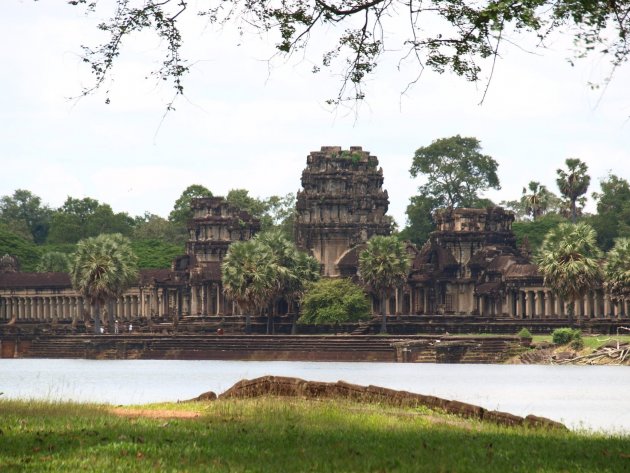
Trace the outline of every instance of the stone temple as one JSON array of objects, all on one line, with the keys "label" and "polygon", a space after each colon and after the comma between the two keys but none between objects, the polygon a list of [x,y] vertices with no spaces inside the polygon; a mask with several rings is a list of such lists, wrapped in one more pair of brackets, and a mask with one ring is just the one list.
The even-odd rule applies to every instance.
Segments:
[{"label": "stone temple", "polygon": [[[412,264],[406,283],[386,302],[385,311],[391,315],[447,315],[480,316],[493,319],[555,319],[567,317],[567,304],[543,284],[543,279],[527,250],[517,247],[512,228],[514,215],[497,206],[485,209],[457,209],[437,211],[434,217],[436,229],[422,247],[407,243],[407,252]],[[356,278],[359,253],[370,237],[390,234],[392,221],[387,212],[389,201],[378,159],[358,146],[343,151],[340,147],[328,146],[308,154],[301,180],[302,188],[297,195],[294,233],[297,246],[309,252],[320,262],[322,276]],[[123,321],[160,319],[170,321],[199,316],[230,316],[236,314],[235,304],[225,296],[221,282],[221,263],[233,241],[248,240],[260,230],[260,222],[249,214],[229,205],[222,196],[192,200],[193,217],[188,224],[189,235],[185,254],[175,259],[170,269],[141,270],[137,284],[120,297],[113,308],[114,316]],[[90,305],[72,289],[68,273],[23,273],[16,258],[6,255],[0,259],[0,323],[28,321],[87,321],[92,317]],[[628,315],[628,304],[613,304],[603,288],[596,288],[576,304],[576,315],[592,318]],[[374,299],[374,309],[379,310],[378,301]]]},{"label": "stone temple", "polygon": [[322,265],[322,274],[326,276],[340,276],[339,259],[349,250],[357,245],[365,242],[374,235],[388,235],[393,221],[386,214],[389,203],[387,191],[383,190],[383,169],[378,167],[378,159],[359,147],[352,147],[347,152],[338,147],[322,147],[320,152],[311,152],[307,158],[307,165],[302,174],[302,190],[297,193],[295,228],[295,240],[298,247],[311,253]]}]

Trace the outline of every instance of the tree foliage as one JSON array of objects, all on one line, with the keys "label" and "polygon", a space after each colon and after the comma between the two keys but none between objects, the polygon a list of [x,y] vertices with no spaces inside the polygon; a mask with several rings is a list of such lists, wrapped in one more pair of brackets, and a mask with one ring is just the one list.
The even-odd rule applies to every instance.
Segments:
[{"label": "tree foliage", "polygon": [[299,322],[305,324],[331,324],[360,321],[370,318],[370,304],[368,298],[361,288],[348,279],[334,279],[326,278],[312,284],[308,287],[302,303],[302,309]]},{"label": "tree foliage", "polygon": [[17,188],[11,196],[3,196],[0,200],[0,222],[6,225],[16,233],[26,237],[39,244],[44,242],[47,237],[50,225],[51,209],[47,206],[43,205],[40,197],[27,190]]},{"label": "tree foliage", "polygon": [[43,254],[36,268],[36,272],[69,272],[70,270],[71,259],[68,255],[62,252],[54,251],[50,251]]},{"label": "tree foliage", "polygon": [[608,252],[606,262],[604,268],[605,281],[604,285],[614,300],[620,301],[630,299],[630,238],[620,238],[615,241],[614,247]]},{"label": "tree foliage", "polygon": [[529,244],[530,248],[533,252],[537,252],[541,247],[546,236],[550,231],[562,223],[567,223],[566,219],[560,215],[555,213],[551,213],[540,217],[534,221],[517,221],[512,224],[512,229],[517,240],[517,245],[522,245],[526,239]]},{"label": "tree foliage", "polygon": [[587,165],[579,159],[574,159],[568,158],[565,162],[568,170],[557,169],[557,177],[556,181],[561,194],[566,198],[569,205],[572,222],[575,223],[578,215],[578,205],[583,208],[585,201],[578,200],[587,192],[590,183],[590,177],[587,173],[588,169]]},{"label": "tree foliage", "polygon": [[262,199],[250,196],[248,190],[244,189],[231,189],[226,196],[226,201],[231,205],[241,210],[246,211],[251,215],[261,221],[261,231],[264,232],[274,229],[278,229],[282,232],[283,236],[289,240],[293,240],[293,226],[295,207],[295,195],[290,193],[285,196],[280,196],[274,195],[266,199]]},{"label": "tree foliage", "polygon": [[221,266],[223,292],[235,301],[241,314],[246,314],[246,332],[250,331],[250,318],[253,313],[261,313],[268,304],[273,294],[276,290],[276,273],[270,249],[255,239],[244,241],[239,241],[231,244]]},{"label": "tree foliage", "polygon": [[183,247],[180,245],[157,239],[145,239],[141,240],[131,240],[132,250],[138,259],[137,263],[139,268],[143,269],[170,268],[174,258],[183,254]]},{"label": "tree foliage", "polygon": [[187,187],[182,193],[179,198],[175,201],[173,209],[169,215],[168,220],[177,226],[183,234],[187,234],[187,229],[188,221],[192,219],[193,215],[191,204],[192,199],[199,198],[211,197],[213,196],[212,192],[203,185],[194,184]]},{"label": "tree foliage", "polygon": [[110,205],[102,203],[95,199],[87,197],[82,199],[74,198],[69,196],[61,207],[52,213],[51,224],[47,242],[52,243],[75,243],[82,239],[96,236],[107,233],[113,234],[118,233],[128,236],[132,233],[134,221],[126,212],[114,213]]},{"label": "tree foliage", "polygon": [[21,271],[34,271],[38,263],[41,256],[41,250],[36,244],[20,235],[14,233],[7,225],[0,224],[0,257],[6,254],[17,257],[19,261]]},{"label": "tree foliage", "polygon": [[456,136],[435,140],[428,146],[416,150],[410,172],[414,178],[421,174],[428,181],[418,189],[420,194],[431,199],[441,207],[474,207],[480,199],[479,193],[491,188],[500,189],[499,179],[497,175],[498,164],[492,157],[482,154],[480,142],[476,138]]},{"label": "tree foliage", "polygon": [[99,2],[88,0],[70,0],[69,4],[82,6],[102,18],[110,18],[99,24],[99,30],[106,35],[104,43],[96,46],[84,46],[84,61],[90,66],[96,82],[83,91],[87,94],[100,87],[108,78],[124,44],[140,32],[149,31],[159,38],[163,48],[163,57],[154,73],[157,78],[171,82],[177,95],[183,93],[183,78],[189,70],[189,63],[182,55],[183,40],[180,26],[185,18],[200,15],[211,24],[219,26],[234,24],[242,33],[249,31],[273,38],[278,54],[287,55],[306,49],[313,36],[329,42],[320,60],[315,60],[314,72],[331,67],[341,78],[341,86],[330,102],[337,103],[346,100],[359,100],[364,97],[363,84],[386,54],[398,54],[401,63],[412,61],[419,75],[425,68],[440,73],[450,71],[470,81],[480,80],[483,67],[493,68],[502,47],[518,42],[518,35],[531,36],[544,48],[547,37],[556,31],[570,35],[574,40],[572,54],[576,59],[593,53],[609,57],[614,68],[626,62],[629,52],[627,39],[630,22],[630,3],[604,1],[559,2],[548,0],[507,0],[499,2],[492,0],[364,0],[309,0],[259,1],[229,0],[225,2],[191,2],[187,0],[117,0],[113,2]]},{"label": "tree foliage", "polygon": [[540,271],[544,277],[544,284],[552,289],[565,300],[569,301],[569,314],[572,318],[575,301],[601,282],[602,276],[598,260],[602,256],[596,241],[596,234],[592,227],[581,222],[576,224],[564,223],[551,230],[546,237],[537,259]]},{"label": "tree foliage", "polygon": [[[304,292],[305,285],[319,278],[319,265],[315,259],[297,250],[293,243],[288,240],[278,230],[259,234],[251,240],[232,243],[222,264],[222,280],[225,293],[236,301],[242,313],[248,316],[255,312],[262,313],[264,309],[271,309],[271,304],[284,297],[290,304],[300,299]],[[272,316],[272,309],[267,313]]]},{"label": "tree foliage", "polygon": [[556,210],[559,204],[559,199],[543,185],[536,181],[530,181],[527,188],[523,188],[521,201],[523,202],[525,213],[530,216],[534,221],[538,218],[544,215],[551,209]]},{"label": "tree foliage", "polygon": [[132,234],[131,236],[134,241],[151,240],[158,240],[161,242],[180,246],[180,252],[183,251],[183,245],[186,240],[187,233],[182,231],[177,225],[164,218],[146,211],[142,217],[136,217]]},{"label": "tree foliage", "polygon": [[408,275],[410,266],[410,258],[406,251],[405,244],[393,236],[374,236],[367,242],[366,247],[359,255],[359,278],[379,296],[382,318],[381,332],[386,332],[386,320],[385,299],[391,290],[404,284]]},{"label": "tree foliage", "polygon": [[399,239],[404,240],[408,240],[417,245],[421,246],[428,239],[429,235],[435,228],[435,223],[433,219],[433,213],[439,206],[439,201],[429,196],[420,194],[421,195],[412,196],[406,210],[407,220],[405,228],[398,234]]},{"label": "tree foliage", "polygon": [[604,251],[608,251],[613,245],[616,238],[626,238],[630,237],[630,186],[627,180],[612,174],[600,182],[601,192],[591,194],[597,203],[597,214],[589,218],[589,222],[597,232],[599,245]]},{"label": "tree foliage", "polygon": [[[137,259],[132,250],[129,239],[120,234],[103,234],[96,237],[92,237],[82,240],[78,243],[70,273],[72,285],[95,309],[95,322],[94,327],[95,333],[99,333],[100,317],[100,311],[103,306],[110,303],[118,297],[130,286],[137,281],[138,276]],[[113,325],[111,308],[109,308],[110,325]]]}]

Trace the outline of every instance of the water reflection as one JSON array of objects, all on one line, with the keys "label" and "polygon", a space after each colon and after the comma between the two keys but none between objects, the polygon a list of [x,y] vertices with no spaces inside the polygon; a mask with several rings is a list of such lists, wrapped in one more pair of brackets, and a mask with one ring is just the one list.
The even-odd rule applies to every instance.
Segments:
[{"label": "water reflection", "polygon": [[2,359],[0,363],[0,391],[7,398],[86,401],[118,405],[189,399],[210,390],[220,393],[241,379],[269,375],[294,376],[309,380],[330,381],[342,380],[363,385],[371,384],[458,400],[520,415],[534,414],[565,422],[569,427],[601,430],[630,432],[630,373],[627,367],[608,367],[513,365],[458,365],[369,363],[267,362],[216,361],[99,360]]}]

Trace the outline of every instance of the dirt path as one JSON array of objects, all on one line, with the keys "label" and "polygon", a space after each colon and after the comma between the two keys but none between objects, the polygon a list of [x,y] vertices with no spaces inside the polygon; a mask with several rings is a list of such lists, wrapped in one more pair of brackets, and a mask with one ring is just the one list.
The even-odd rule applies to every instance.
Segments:
[{"label": "dirt path", "polygon": [[163,410],[141,409],[119,408],[115,408],[108,410],[114,414],[123,417],[129,417],[134,418],[139,417],[161,419],[186,419],[199,417],[201,413],[193,411]]}]

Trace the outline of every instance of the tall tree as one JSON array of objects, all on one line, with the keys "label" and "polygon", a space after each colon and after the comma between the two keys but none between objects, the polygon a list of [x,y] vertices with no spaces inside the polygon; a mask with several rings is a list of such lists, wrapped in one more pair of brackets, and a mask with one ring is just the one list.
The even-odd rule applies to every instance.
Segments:
[{"label": "tall tree", "polygon": [[143,216],[135,218],[135,221],[132,236],[133,240],[157,240],[168,243],[181,245],[185,243],[187,234],[183,234],[179,228],[172,222],[157,215],[146,212]]},{"label": "tall tree", "polygon": [[256,312],[260,313],[268,304],[277,287],[277,274],[271,249],[254,238],[253,240],[235,242],[231,244],[222,264],[222,281],[224,292],[236,302],[240,312],[246,316],[246,332],[250,333],[251,313]]},{"label": "tall tree", "polygon": [[0,200],[0,221],[6,225],[18,234],[23,234],[22,228],[26,229],[30,235],[29,236],[35,243],[40,244],[45,242],[48,234],[50,224],[51,210],[48,206],[42,204],[41,198],[27,190],[21,189],[16,189],[12,196],[3,196]]},{"label": "tall tree", "polygon": [[499,179],[497,175],[498,164],[492,157],[482,154],[480,142],[476,138],[456,136],[435,140],[430,145],[416,150],[410,172],[414,178],[421,174],[428,181],[418,189],[420,194],[433,199],[443,206],[450,208],[457,207],[474,207],[476,202],[480,200],[479,194],[489,188],[500,189]]},{"label": "tall tree", "polygon": [[75,243],[82,239],[106,233],[118,233],[129,236],[133,229],[134,221],[126,212],[115,213],[109,205],[88,197],[80,199],[69,196],[61,207],[52,213],[48,242],[53,243]]},{"label": "tall tree", "polygon": [[100,331],[100,314],[103,306],[107,306],[110,328],[113,329],[113,320],[112,303],[117,298],[130,286],[137,281],[138,273],[136,258],[132,251],[130,241],[121,234],[103,234],[98,236],[85,239],[78,243],[71,269],[70,274],[73,287],[93,306],[95,311],[94,324],[94,331],[97,335]]},{"label": "tall tree", "polygon": [[558,209],[560,202],[558,198],[543,185],[536,181],[530,181],[527,188],[523,188],[521,200],[526,214],[531,216],[534,221],[538,218],[546,214],[548,210]]},{"label": "tall tree", "polygon": [[249,195],[249,191],[246,189],[239,188],[235,189],[231,189],[226,196],[226,201],[231,205],[239,209],[240,210],[248,212],[252,216],[261,220],[261,228],[263,232],[271,228],[272,224],[272,220],[267,214],[269,207],[266,201]]},{"label": "tall tree", "polygon": [[86,62],[94,75],[95,83],[83,92],[87,94],[104,84],[128,39],[142,32],[153,32],[163,43],[162,55],[155,76],[171,82],[176,94],[183,94],[184,78],[190,66],[183,57],[183,39],[180,25],[188,25],[191,18],[201,14],[209,23],[217,25],[233,24],[240,31],[247,30],[264,33],[274,40],[279,54],[303,53],[311,38],[325,45],[324,53],[313,69],[315,73],[324,68],[332,68],[340,73],[341,83],[337,94],[329,101],[360,100],[365,94],[362,85],[379,64],[383,55],[399,55],[399,60],[382,61],[386,64],[411,63],[414,77],[425,68],[441,73],[450,71],[471,81],[483,80],[482,66],[492,68],[503,47],[529,35],[541,46],[546,46],[541,40],[556,31],[567,34],[573,39],[571,52],[577,59],[593,53],[609,58],[614,68],[625,64],[630,52],[627,40],[630,26],[630,5],[624,1],[598,1],[560,2],[549,0],[507,0],[499,2],[490,0],[373,0],[364,2],[287,0],[282,2],[229,0],[226,4],[185,0],[140,1],[118,0],[111,2],[71,0],[69,4],[82,6],[99,17],[110,19],[99,23],[99,29],[105,36],[103,45],[84,48]]},{"label": "tall tree", "polygon": [[406,209],[407,220],[405,228],[398,234],[399,239],[404,240],[408,240],[417,245],[422,245],[428,239],[429,235],[435,228],[435,223],[433,220],[433,211],[437,209],[440,205],[440,200],[426,195],[420,194],[421,195],[412,196]]},{"label": "tall tree", "polygon": [[630,185],[628,181],[613,174],[611,174],[600,182],[601,192],[592,194],[593,199],[597,202],[597,214],[591,217],[589,221],[597,232],[599,245],[605,251],[609,250],[613,246],[615,238],[626,237],[630,237]]},{"label": "tall tree", "polygon": [[[284,298],[291,307],[304,293],[306,285],[319,279],[320,273],[320,266],[316,259],[298,250],[292,242],[286,238],[280,228],[258,234],[255,239],[270,250],[276,274],[277,285],[272,293],[272,304]],[[268,322],[270,322],[273,314],[270,309]]]},{"label": "tall tree", "polygon": [[605,286],[614,301],[619,302],[625,301],[630,299],[630,238],[620,238],[615,241],[614,246],[607,255],[606,262],[604,266]]},{"label": "tall tree", "polygon": [[557,177],[556,181],[561,194],[566,198],[570,205],[570,211],[572,222],[575,223],[577,219],[577,205],[578,199],[586,193],[590,184],[590,177],[587,173],[588,169],[587,165],[579,159],[574,159],[568,158],[565,162],[568,170],[557,169]]},{"label": "tall tree", "polygon": [[569,319],[572,323],[576,300],[580,300],[585,294],[600,283],[602,276],[599,261],[601,254],[596,241],[596,234],[592,227],[587,224],[581,222],[577,224],[564,223],[559,225],[550,231],[544,241],[537,259],[540,271],[544,277],[544,284],[552,288],[556,294],[569,302]]},{"label": "tall tree", "polygon": [[187,227],[188,221],[192,218],[193,214],[191,207],[191,203],[192,199],[197,198],[212,197],[213,195],[211,191],[202,185],[194,184],[187,187],[176,201],[172,210],[169,215],[168,220],[178,226],[183,234],[187,234]]},{"label": "tall tree", "polygon": [[382,316],[381,333],[387,333],[386,318],[386,300],[392,289],[399,287],[406,281],[410,266],[410,258],[406,251],[405,244],[393,236],[374,236],[368,241],[365,249],[359,254],[359,276],[362,281],[373,289],[379,297]]}]

